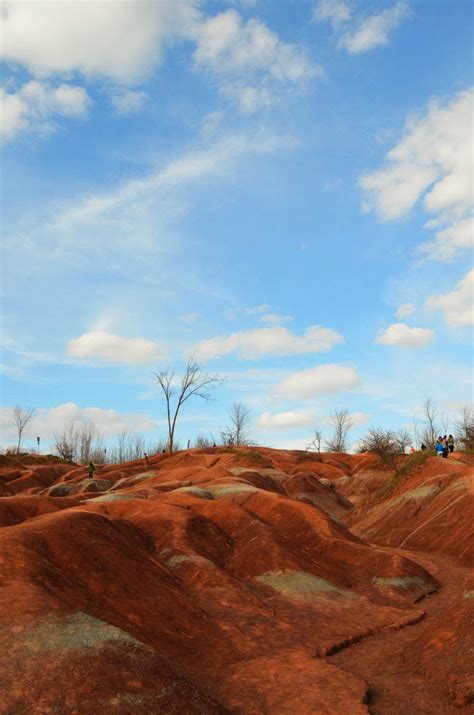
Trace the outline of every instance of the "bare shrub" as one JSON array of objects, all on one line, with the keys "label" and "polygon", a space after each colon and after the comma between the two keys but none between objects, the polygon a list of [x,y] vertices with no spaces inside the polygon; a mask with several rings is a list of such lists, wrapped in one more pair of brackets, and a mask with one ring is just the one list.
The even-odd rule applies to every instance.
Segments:
[{"label": "bare shrub", "polygon": [[221,440],[223,445],[232,446],[248,446],[252,444],[249,434],[249,430],[252,419],[252,413],[250,408],[243,402],[234,402],[229,412],[229,418],[230,422],[221,433]]},{"label": "bare shrub", "polygon": [[465,450],[474,451],[474,410],[472,405],[465,404],[461,409],[459,418],[456,423],[456,439],[463,445]]}]

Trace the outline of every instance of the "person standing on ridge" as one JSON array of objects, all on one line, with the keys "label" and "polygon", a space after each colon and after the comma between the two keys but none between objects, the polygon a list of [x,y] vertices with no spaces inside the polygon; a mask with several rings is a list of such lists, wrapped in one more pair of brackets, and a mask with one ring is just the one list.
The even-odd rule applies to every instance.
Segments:
[{"label": "person standing on ridge", "polygon": [[144,461],[145,469],[148,469],[148,464],[149,466],[148,459],[148,455],[146,451],[144,454]]},{"label": "person standing on ridge", "polygon": [[89,480],[93,480],[94,473],[95,471],[95,467],[92,461],[91,460],[88,467],[89,479]]},{"label": "person standing on ridge", "polygon": [[449,451],[451,454],[454,450],[454,438],[452,434],[449,434],[447,441]]}]

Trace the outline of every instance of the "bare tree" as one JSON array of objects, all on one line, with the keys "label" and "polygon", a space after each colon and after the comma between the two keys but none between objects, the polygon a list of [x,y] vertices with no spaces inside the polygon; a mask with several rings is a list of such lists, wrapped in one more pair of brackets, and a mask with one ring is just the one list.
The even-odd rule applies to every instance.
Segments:
[{"label": "bare tree", "polygon": [[437,423],[436,425],[437,409],[436,403],[430,397],[426,397],[423,403],[423,407],[425,427],[422,433],[422,438],[424,442],[429,449],[433,449],[436,441]]},{"label": "bare tree", "polygon": [[79,431],[79,458],[81,463],[88,463],[91,459],[91,455],[94,450],[94,442],[99,436],[95,425],[92,421],[88,421],[81,424]]},{"label": "bare tree", "polygon": [[171,368],[153,374],[154,379],[161,389],[166,407],[169,440],[168,444],[169,452],[173,454],[175,429],[179,413],[183,405],[192,397],[199,397],[205,400],[211,400],[210,390],[217,384],[223,380],[217,376],[202,371],[195,357],[191,356],[188,360],[179,385],[175,387],[174,372]]},{"label": "bare tree", "polygon": [[242,446],[252,444],[248,432],[252,419],[252,411],[245,403],[241,402],[233,403],[229,412],[229,416],[230,422],[221,433],[222,442],[227,445]]},{"label": "bare tree", "polygon": [[474,451],[474,410],[472,405],[464,404],[460,411],[460,416],[456,424],[456,437],[459,442],[464,445],[464,448],[469,451]]},{"label": "bare tree", "polygon": [[326,445],[328,450],[334,452],[347,452],[347,442],[348,434],[354,423],[349,411],[345,409],[342,410],[334,410],[332,414],[331,412],[330,423],[333,429],[333,433],[332,437],[326,440]]},{"label": "bare tree", "polygon": [[407,448],[412,444],[412,439],[408,430],[404,429],[399,429],[395,434],[395,440],[398,447],[398,451],[403,454],[405,453]]},{"label": "bare tree", "polygon": [[21,453],[20,452],[21,441],[25,430],[27,430],[30,423],[36,415],[36,410],[33,408],[24,408],[17,404],[13,409],[13,419],[17,432],[18,441],[17,442],[17,454]]},{"label": "bare tree", "polygon": [[316,450],[320,455],[323,436],[323,434],[320,428],[316,427],[313,431],[313,437],[311,441],[307,446],[307,450]]},{"label": "bare tree", "polygon": [[74,461],[77,457],[79,442],[79,434],[75,427],[74,422],[70,422],[61,433],[54,433],[55,445],[55,451],[60,457],[66,461]]}]

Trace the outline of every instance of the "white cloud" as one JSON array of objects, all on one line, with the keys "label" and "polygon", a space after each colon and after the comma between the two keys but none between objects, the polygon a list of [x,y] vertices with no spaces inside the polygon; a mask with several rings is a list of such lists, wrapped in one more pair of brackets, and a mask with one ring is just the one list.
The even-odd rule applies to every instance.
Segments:
[{"label": "white cloud", "polygon": [[416,348],[425,346],[433,340],[434,336],[434,331],[430,329],[411,327],[403,323],[394,323],[384,330],[380,331],[376,338],[376,343],[393,346],[397,346],[407,348]]},{"label": "white cloud", "polygon": [[444,314],[444,318],[447,324],[456,327],[468,326],[474,323],[474,306],[473,302],[474,294],[474,269],[471,269],[457,285],[453,291],[432,296],[427,299],[425,306],[427,309],[440,311]]},{"label": "white cloud", "polygon": [[352,10],[348,4],[339,0],[319,0],[314,9],[313,18],[315,21],[322,22],[329,21],[335,30],[337,29],[351,18],[352,14]]},{"label": "white cloud", "polygon": [[127,88],[118,88],[110,95],[110,100],[117,114],[122,115],[128,115],[136,113],[141,109],[148,97],[147,92],[131,90]]},{"label": "white cloud", "polygon": [[[41,437],[42,442],[53,440],[55,433],[61,433],[67,425],[73,422],[78,426],[89,421],[93,422],[103,437],[112,437],[124,430],[130,431],[144,432],[157,429],[157,423],[147,415],[136,413],[120,413],[112,409],[108,410],[93,406],[82,408],[72,401],[50,408],[39,408],[29,431],[25,436],[24,442],[27,444],[32,439],[32,435]],[[16,431],[13,422],[13,408],[2,408],[0,412],[0,422],[3,439],[3,444],[10,444],[15,441]]]},{"label": "white cloud", "polygon": [[346,49],[351,53],[362,53],[387,44],[389,40],[389,34],[400,25],[401,22],[411,14],[408,5],[404,2],[398,2],[395,6],[368,17],[362,20],[354,31],[343,34],[340,40],[340,45]]},{"label": "white cloud", "polygon": [[197,0],[181,0],[177,2],[117,2],[110,0],[91,2],[76,0],[63,0],[59,2],[15,2],[8,0],[2,4],[1,24],[2,45],[0,56],[6,61],[24,66],[33,76],[44,77],[58,73],[65,74],[77,71],[88,76],[103,76],[125,83],[140,80],[160,63],[163,46],[176,39],[192,37],[200,17]]},{"label": "white cloud", "polygon": [[156,342],[139,338],[126,338],[101,331],[87,332],[80,337],[69,340],[67,348],[67,355],[77,358],[88,358],[97,359],[106,363],[134,364],[145,363],[166,358],[166,353]]},{"label": "white cloud", "polygon": [[395,313],[395,316],[400,319],[403,319],[411,315],[415,311],[415,307],[414,304],[410,303],[405,303],[399,307]]},{"label": "white cloud", "polygon": [[474,248],[474,218],[470,217],[459,221],[437,233],[434,240],[425,242],[420,245],[419,249],[427,255],[430,259],[444,262],[448,262],[454,260],[459,252],[465,249],[470,249]]},{"label": "white cloud", "polygon": [[338,364],[324,364],[318,366],[293,373],[276,386],[278,392],[288,398],[311,398],[319,395],[328,394],[345,391],[357,387],[360,383],[360,378],[356,370],[353,368]]},{"label": "white cloud", "polygon": [[237,332],[201,341],[191,350],[202,360],[216,358],[235,353],[246,359],[253,359],[271,355],[283,356],[318,352],[331,350],[334,344],[343,342],[343,336],[333,330],[318,326],[312,326],[307,329],[302,337],[297,336],[284,327],[276,326],[277,327],[260,328],[247,331]]},{"label": "white cloud", "polygon": [[376,212],[382,220],[391,220],[407,215],[421,198],[425,209],[436,217],[426,225],[430,228],[441,228],[435,240],[422,245],[421,249],[431,258],[450,260],[462,249],[472,245],[472,228],[471,219],[474,201],[474,154],[472,150],[472,120],[474,109],[474,89],[470,88],[457,94],[447,102],[432,101],[424,114],[411,117],[407,122],[404,134],[398,143],[387,155],[384,167],[360,177],[359,181],[364,193],[364,210]]},{"label": "white cloud", "polygon": [[286,316],[274,313],[269,313],[261,316],[259,319],[260,322],[271,324],[279,324],[292,321],[294,317],[290,316]]},{"label": "white cloud", "polygon": [[91,100],[83,87],[67,84],[62,84],[55,86],[47,82],[32,80],[23,85],[19,90],[13,93],[8,93],[0,87],[0,136],[5,140],[11,139],[20,131],[30,129],[44,133],[48,133],[54,130],[55,126],[51,121],[54,116],[58,115],[63,117],[80,118],[85,116],[91,104]]},{"label": "white cloud", "polygon": [[284,429],[309,426],[309,425],[314,424],[314,417],[311,413],[303,411],[289,411],[287,412],[276,413],[272,414],[268,412],[261,414],[257,421],[258,426],[265,429]]},{"label": "white cloud", "polygon": [[246,22],[233,8],[205,20],[196,32],[197,46],[193,56],[196,69],[207,70],[215,78],[222,94],[238,101],[243,112],[251,113],[262,107],[271,105],[282,90],[301,86],[307,80],[322,73],[321,69],[313,65],[304,52],[298,46],[289,44],[283,41],[265,25],[256,19],[251,19]]}]

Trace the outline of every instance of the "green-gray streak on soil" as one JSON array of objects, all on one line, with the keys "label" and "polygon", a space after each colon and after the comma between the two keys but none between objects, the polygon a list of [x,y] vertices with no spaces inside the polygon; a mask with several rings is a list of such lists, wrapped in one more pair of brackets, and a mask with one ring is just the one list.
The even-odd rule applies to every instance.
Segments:
[{"label": "green-gray streak on soil", "polygon": [[318,600],[324,594],[337,595],[341,595],[348,598],[353,598],[354,594],[347,590],[338,587],[324,579],[307,572],[292,570],[285,570],[281,571],[273,571],[265,573],[257,577],[256,580],[285,596],[292,598],[304,600]]},{"label": "green-gray streak on soil", "polygon": [[211,491],[195,486],[187,486],[185,487],[181,487],[172,491],[175,493],[188,493],[195,496],[204,499],[211,500],[215,499]]},{"label": "green-gray streak on soil", "polygon": [[190,562],[202,564],[209,564],[209,560],[199,555],[195,554],[184,554],[180,555],[171,556],[168,560],[168,564],[173,567],[180,564],[184,562]]},{"label": "green-gray streak on soil", "polygon": [[224,496],[230,496],[235,494],[244,493],[256,493],[261,490],[253,486],[245,484],[229,484],[227,485],[222,485],[218,487],[213,487],[212,492],[214,496],[218,498]]},{"label": "green-gray streak on soil", "polygon": [[62,618],[53,617],[46,619],[28,634],[28,647],[35,652],[46,652],[99,647],[107,642],[121,642],[143,646],[140,642],[121,629],[120,629],[80,611]]},{"label": "green-gray streak on soil", "polygon": [[88,500],[88,502],[101,503],[102,501],[103,503],[124,500],[132,500],[143,499],[146,497],[124,493],[115,493],[113,494],[105,494]]},{"label": "green-gray streak on soil", "polygon": [[404,501],[413,500],[419,500],[435,496],[441,491],[440,487],[436,485],[432,485],[430,486],[426,486],[406,492],[390,501],[390,505],[394,506]]},{"label": "green-gray streak on soil", "polygon": [[395,587],[407,589],[411,588],[412,586],[416,586],[420,588],[424,591],[430,591],[432,590],[431,586],[418,576],[405,576],[403,577],[395,577],[391,578],[377,577],[373,577],[373,583],[377,586],[391,588]]}]

